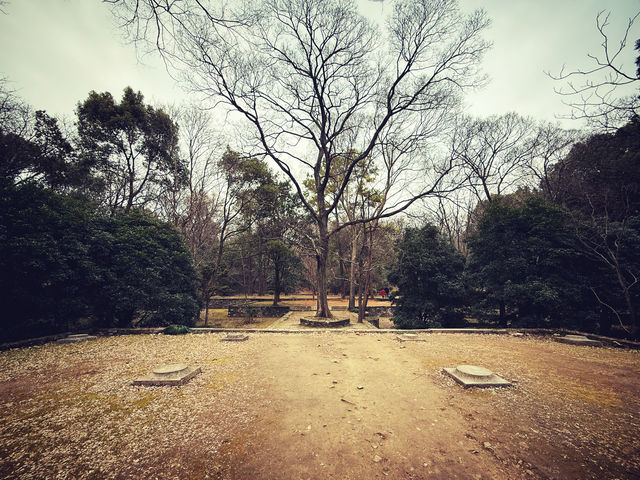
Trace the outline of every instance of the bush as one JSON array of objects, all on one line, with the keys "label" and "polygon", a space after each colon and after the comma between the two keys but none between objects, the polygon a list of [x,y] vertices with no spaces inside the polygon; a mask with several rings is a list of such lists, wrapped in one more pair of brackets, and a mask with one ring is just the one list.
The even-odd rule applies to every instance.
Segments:
[{"label": "bush", "polygon": [[34,184],[27,184],[17,187],[7,184],[0,186],[0,304],[4,305],[0,319],[0,340],[8,341],[57,333],[68,330],[73,322],[88,313],[86,297],[94,279],[91,262],[87,254],[89,233],[88,228],[91,217],[90,209],[87,203],[57,195]]},{"label": "bush", "polygon": [[531,194],[514,206],[506,199],[498,199],[486,207],[480,218],[475,233],[468,239],[469,253],[468,270],[469,280],[479,293],[477,308],[490,312],[499,311],[499,324],[505,326],[510,322],[515,327],[564,327],[591,330],[596,326],[592,313],[596,304],[588,286],[603,276],[593,268],[593,263],[582,252],[569,215],[559,207]]},{"label": "bush", "polygon": [[463,322],[462,315],[456,310],[462,303],[465,297],[465,289],[461,279],[464,267],[464,259],[438,232],[437,228],[431,225],[426,225],[421,228],[407,228],[402,239],[396,247],[398,260],[388,277],[390,282],[398,286],[398,290],[391,294],[391,301],[397,305],[394,311],[393,321],[396,327],[404,329],[459,326]]},{"label": "bush", "polygon": [[4,309],[0,319],[0,341],[9,341],[57,333],[69,330],[81,320],[86,327],[120,327],[180,324],[193,324],[199,312],[195,286],[195,273],[190,256],[178,232],[170,225],[141,212],[103,216],[97,213],[89,202],[60,195],[35,184],[16,186],[1,183],[0,188],[0,301]]},{"label": "bush", "polygon": [[185,334],[190,333],[190,329],[185,325],[176,324],[172,324],[168,326],[163,330],[163,334],[170,335],[181,335]]},{"label": "bush", "polygon": [[199,312],[199,305],[197,301],[195,274],[190,255],[186,249],[178,232],[171,226],[141,212],[134,212],[96,220],[96,235],[90,252],[97,265],[99,287],[91,300],[92,309],[103,327],[160,326],[174,323],[193,325]]}]

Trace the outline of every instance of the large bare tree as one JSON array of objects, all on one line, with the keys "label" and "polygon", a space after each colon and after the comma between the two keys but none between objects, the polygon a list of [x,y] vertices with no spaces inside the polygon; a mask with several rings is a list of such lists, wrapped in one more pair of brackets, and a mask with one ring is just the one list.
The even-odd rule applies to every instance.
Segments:
[{"label": "large bare tree", "polygon": [[[393,143],[400,148],[407,148],[407,141],[422,147],[422,154],[412,158],[428,161],[410,188],[375,214],[377,218],[390,216],[406,209],[417,199],[439,192],[451,163],[435,170],[433,159],[427,156],[428,141],[442,132],[463,91],[479,82],[477,71],[482,54],[489,47],[480,34],[489,23],[482,10],[463,17],[455,0],[398,0],[393,3],[384,31],[358,14],[355,2],[347,0],[271,0],[243,2],[241,14],[238,1],[223,11],[220,2],[199,0],[130,2],[112,0],[121,18],[128,18],[130,31],[136,35],[153,33],[151,40],[176,72],[182,72],[191,87],[238,114],[250,127],[255,139],[251,153],[271,159],[288,177],[315,223],[317,231],[316,251],[318,298],[318,316],[329,316],[326,271],[330,236],[340,225],[330,230],[329,218],[336,208],[356,166],[369,157],[379,155],[380,142],[391,131],[402,136]],[[349,151],[359,151],[347,164],[336,192],[329,198],[326,188],[334,174],[334,161]],[[312,202],[304,195],[302,179],[312,177],[316,201]],[[358,219],[362,223],[373,219]]]}]

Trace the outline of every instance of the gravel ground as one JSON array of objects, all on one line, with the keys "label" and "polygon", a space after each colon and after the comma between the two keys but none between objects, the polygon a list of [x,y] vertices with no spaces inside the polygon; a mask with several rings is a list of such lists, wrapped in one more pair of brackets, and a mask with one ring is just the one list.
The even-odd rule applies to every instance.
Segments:
[{"label": "gravel ground", "polygon": [[[640,446],[637,433],[640,422],[640,352],[566,345],[542,337],[497,335],[419,334],[423,342],[397,342],[395,335],[320,331],[309,334],[252,333],[246,342],[221,342],[222,333],[178,336],[148,335],[105,337],[92,342],[63,345],[52,344],[0,352],[0,477],[16,479],[58,479],[353,478],[411,478],[512,479],[527,478],[640,479]],[[513,388],[465,390],[441,373],[443,367],[470,364],[482,365],[515,382]],[[202,373],[182,387],[132,387],[131,381],[168,362],[202,367]]]}]

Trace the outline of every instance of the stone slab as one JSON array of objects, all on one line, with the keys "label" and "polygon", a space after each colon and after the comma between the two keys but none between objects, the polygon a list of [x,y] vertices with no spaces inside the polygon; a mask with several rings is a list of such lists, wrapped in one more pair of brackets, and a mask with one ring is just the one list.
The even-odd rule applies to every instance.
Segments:
[{"label": "stone slab", "polygon": [[56,340],[56,343],[61,344],[76,343],[96,340],[97,338],[96,336],[92,336],[85,334],[73,334],[66,337]]},{"label": "stone slab", "polygon": [[159,376],[177,374],[186,370],[189,366],[182,364],[173,364],[169,365],[166,365],[155,369],[152,373],[156,375],[161,375]]},{"label": "stone slab", "polygon": [[[178,386],[186,383],[201,372],[201,367],[186,367],[175,372],[175,367],[182,365],[172,365],[155,369],[152,373],[133,381],[133,386]],[[166,372],[168,373],[156,373],[160,371]]]},{"label": "stone slab", "polygon": [[474,387],[488,388],[491,387],[500,387],[511,386],[512,384],[498,375],[485,368],[471,365],[460,365],[454,368],[444,368],[443,372],[453,378],[454,380],[465,388]]},{"label": "stone slab", "polygon": [[227,336],[221,339],[221,341],[228,341],[239,342],[248,340],[249,336],[245,334],[228,334]]},{"label": "stone slab", "polygon": [[574,345],[584,345],[597,347],[602,346],[602,342],[595,340],[589,339],[588,337],[580,335],[566,335],[564,336],[554,338],[557,342],[569,344]]},{"label": "stone slab", "polygon": [[401,342],[411,341],[420,342],[425,342],[426,340],[427,339],[421,338],[416,334],[402,334],[396,336],[396,339]]},{"label": "stone slab", "polygon": [[300,318],[300,325],[319,328],[336,328],[346,326],[350,324],[350,318],[342,319],[335,319],[323,320],[311,318]]}]

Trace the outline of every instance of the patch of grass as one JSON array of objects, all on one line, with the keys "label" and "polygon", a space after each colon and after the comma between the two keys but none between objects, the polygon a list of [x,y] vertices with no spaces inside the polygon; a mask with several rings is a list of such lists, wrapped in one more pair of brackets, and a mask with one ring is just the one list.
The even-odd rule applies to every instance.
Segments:
[{"label": "patch of grass", "polygon": [[[277,320],[277,317],[254,317],[253,320],[249,320],[248,317],[225,317],[221,318],[216,318],[214,323],[210,317],[209,322],[209,326],[215,328],[236,328],[240,329],[245,328],[266,328]],[[198,326],[204,326],[203,322],[199,322]]]},{"label": "patch of grass", "polygon": [[237,374],[233,372],[221,372],[216,375],[214,381],[205,386],[209,389],[219,390],[227,385],[233,382],[237,376]]},{"label": "patch of grass", "polygon": [[571,383],[566,383],[562,389],[566,393],[567,397],[586,402],[591,403],[605,407],[614,408],[622,407],[622,403],[619,397],[614,391],[576,383]]},{"label": "patch of grass", "polygon": [[[228,318],[228,309],[225,308],[215,309],[210,308],[208,311],[208,326],[215,326],[223,320]],[[205,312],[203,309],[200,314],[200,318],[197,320],[196,325],[198,327],[204,327]]]},{"label": "patch of grass", "polygon": [[230,356],[227,357],[215,358],[211,360],[204,360],[205,363],[210,364],[214,364],[228,362],[232,360],[232,357],[228,357]]}]

